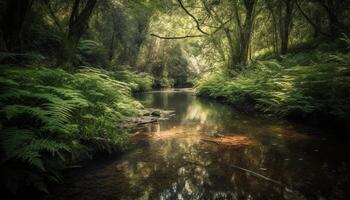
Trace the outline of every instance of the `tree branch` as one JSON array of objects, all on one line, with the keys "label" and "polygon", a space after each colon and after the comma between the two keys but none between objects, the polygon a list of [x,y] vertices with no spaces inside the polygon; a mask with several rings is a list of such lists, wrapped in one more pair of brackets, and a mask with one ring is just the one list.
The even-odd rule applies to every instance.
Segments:
[{"label": "tree branch", "polygon": [[312,21],[302,9],[299,4],[298,1],[299,0],[295,0],[295,3],[301,13],[308,22],[318,31],[322,34],[329,37],[330,35],[324,32]]},{"label": "tree branch", "polygon": [[[211,36],[215,34],[224,28],[225,28],[225,25],[230,22],[233,18],[231,15],[230,17],[227,21],[223,22],[220,20],[216,20],[219,21],[220,25],[219,27],[214,27],[212,28],[216,28],[213,32],[209,33],[204,32],[200,29],[198,21],[195,19],[193,15],[189,13],[185,7],[183,5],[181,1],[182,0],[178,0],[182,8],[186,11],[187,11],[186,13],[190,15],[195,20],[197,24],[197,28],[204,34],[202,35],[193,35],[177,36],[173,36],[169,37],[165,36],[160,36],[152,33],[152,34],[149,35],[162,39],[182,39],[195,38],[207,36]],[[227,29],[227,30],[231,31],[228,29]]]},{"label": "tree branch", "polygon": [[188,15],[195,21],[197,29],[202,33],[206,35],[210,35],[209,34],[201,29],[199,21],[197,20],[195,16],[190,13],[183,4],[181,0],[177,0],[179,3],[181,7],[186,13]]},{"label": "tree branch", "polygon": [[168,37],[164,36],[160,36],[152,33],[152,34],[149,35],[162,39],[183,39],[192,38],[203,37],[206,35],[192,35],[178,36]]},{"label": "tree branch", "polygon": [[51,5],[50,4],[49,0],[45,0],[47,1],[43,1],[45,6],[47,7],[49,14],[52,19],[58,28],[61,33],[64,33],[64,29],[63,26],[57,17],[52,9]]},{"label": "tree branch", "polygon": [[193,35],[177,36],[168,37],[166,36],[160,36],[156,34],[149,34],[152,36],[162,39],[182,39],[195,38],[200,37],[211,36],[215,34],[225,27],[225,25],[231,21],[233,19],[231,18],[229,19],[225,22],[220,25],[216,30],[211,33],[209,33],[205,35]]}]

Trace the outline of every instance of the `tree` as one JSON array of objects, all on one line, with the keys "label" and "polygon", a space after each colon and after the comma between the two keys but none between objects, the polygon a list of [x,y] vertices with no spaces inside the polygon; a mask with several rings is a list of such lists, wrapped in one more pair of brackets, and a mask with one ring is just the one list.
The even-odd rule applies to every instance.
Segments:
[{"label": "tree", "polygon": [[57,65],[62,66],[66,68],[70,68],[72,64],[72,58],[74,57],[76,48],[80,39],[86,30],[87,30],[88,26],[89,19],[96,4],[98,0],[89,0],[85,3],[81,0],[75,0],[73,4],[70,16],[68,27],[68,31],[62,40],[61,48],[58,56]]},{"label": "tree", "polygon": [[[253,30],[253,27],[255,15],[255,8],[257,0],[243,0],[243,9],[239,9],[239,3],[238,5],[236,1],[234,1],[233,6],[234,10],[233,11],[235,14],[236,23],[238,28],[238,39],[235,44],[235,55],[231,55],[231,59],[232,61],[229,66],[229,67],[233,67],[236,65],[240,65],[242,66],[247,64],[250,44]],[[241,10],[242,11],[244,16],[244,20],[242,22],[242,17],[240,11]]]},{"label": "tree", "polygon": [[22,31],[26,17],[32,6],[34,0],[8,0],[0,2],[0,3],[3,8],[3,12],[0,20],[1,27],[0,36],[0,51],[8,51],[12,52],[15,51],[21,51],[22,45],[21,37]]},{"label": "tree", "polygon": [[278,1],[265,0],[265,4],[272,18],[273,39],[274,43],[275,53],[280,54],[278,53],[285,54],[288,52],[289,37],[292,27],[293,22],[294,0],[286,0]]},{"label": "tree", "polygon": [[329,30],[332,36],[333,35],[338,35],[343,31],[348,31],[346,26],[343,24],[339,18],[339,17],[345,9],[344,8],[348,7],[350,3],[349,2],[349,1],[329,0],[317,0],[317,1],[325,10],[327,14],[329,22]]},{"label": "tree", "polygon": [[292,23],[293,16],[294,2],[293,0],[283,0],[282,3],[283,6],[281,10],[280,8],[280,26],[281,50],[281,54],[286,54],[288,50],[288,47],[290,30]]}]

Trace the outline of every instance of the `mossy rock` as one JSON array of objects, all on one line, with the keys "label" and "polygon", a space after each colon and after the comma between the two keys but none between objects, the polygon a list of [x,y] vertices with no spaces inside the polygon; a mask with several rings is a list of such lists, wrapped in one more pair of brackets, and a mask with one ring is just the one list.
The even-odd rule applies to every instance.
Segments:
[{"label": "mossy rock", "polygon": [[159,111],[154,111],[150,114],[153,116],[160,117],[161,116],[161,112]]}]

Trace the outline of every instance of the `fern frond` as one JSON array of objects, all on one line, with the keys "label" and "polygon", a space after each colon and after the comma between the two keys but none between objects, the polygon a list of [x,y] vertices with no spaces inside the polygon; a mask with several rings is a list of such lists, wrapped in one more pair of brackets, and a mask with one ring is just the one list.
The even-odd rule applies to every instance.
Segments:
[{"label": "fern frond", "polygon": [[5,129],[1,131],[0,139],[1,145],[1,147],[5,154],[5,160],[9,159],[10,155],[18,149],[29,142],[33,139],[34,139],[34,133],[30,130],[26,129],[10,128],[9,129]]},{"label": "fern frond", "polygon": [[5,106],[4,108],[0,110],[0,113],[4,113],[4,114],[8,120],[10,120],[18,116],[22,115],[26,115],[30,116],[34,118],[40,119],[44,121],[48,118],[46,118],[47,113],[46,111],[39,107],[35,107],[20,105],[8,105],[10,106]]}]

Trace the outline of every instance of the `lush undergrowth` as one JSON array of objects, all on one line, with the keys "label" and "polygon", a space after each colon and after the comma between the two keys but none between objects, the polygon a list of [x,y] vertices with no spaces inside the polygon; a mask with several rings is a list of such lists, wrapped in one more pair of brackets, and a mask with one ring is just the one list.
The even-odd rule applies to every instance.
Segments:
[{"label": "lush undergrowth", "polygon": [[[1,179],[1,188],[10,189],[14,194],[18,189],[29,188],[35,188],[47,194],[47,183],[60,181],[61,177],[59,172],[84,158],[90,157],[98,151],[109,152],[121,150],[127,147],[127,140],[126,131],[118,127],[125,116],[134,115],[142,105],[131,97],[131,90],[142,90],[151,85],[150,80],[141,81],[141,75],[125,72],[114,73],[103,70],[91,68],[82,69],[74,73],[69,73],[61,69],[52,69],[41,67],[19,68],[2,66],[0,72],[0,104],[1,108],[0,113],[1,120],[0,127],[1,133],[0,137],[1,157],[0,165]],[[129,81],[127,83],[120,81],[120,79]]]},{"label": "lush undergrowth", "polygon": [[278,117],[295,117],[300,119],[315,118],[333,119],[347,125],[350,120],[350,53],[345,49],[337,49],[340,51],[329,51],[329,44],[322,44],[316,49],[295,53],[291,53],[285,56],[277,57],[258,61],[254,63],[245,70],[234,77],[229,77],[225,72],[219,72],[210,74],[203,78],[197,83],[196,88],[199,95],[222,99],[239,107],[250,108]]},{"label": "lush undergrowth", "polygon": [[124,82],[127,83],[133,92],[141,92],[145,91],[152,90],[152,89],[154,82],[154,78],[150,75],[146,73],[137,73],[126,70],[113,70],[113,72],[111,75],[112,77],[116,79]]}]

